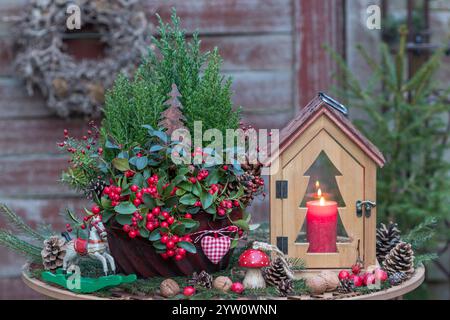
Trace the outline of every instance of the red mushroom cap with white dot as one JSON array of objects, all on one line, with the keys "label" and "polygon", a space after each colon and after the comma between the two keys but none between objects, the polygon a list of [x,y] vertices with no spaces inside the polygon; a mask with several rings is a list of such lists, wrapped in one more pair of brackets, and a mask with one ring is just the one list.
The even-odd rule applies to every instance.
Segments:
[{"label": "red mushroom cap with white dot", "polygon": [[248,249],[242,253],[239,259],[239,265],[240,267],[249,268],[260,268],[268,266],[271,263],[267,254],[260,250],[252,249]]}]

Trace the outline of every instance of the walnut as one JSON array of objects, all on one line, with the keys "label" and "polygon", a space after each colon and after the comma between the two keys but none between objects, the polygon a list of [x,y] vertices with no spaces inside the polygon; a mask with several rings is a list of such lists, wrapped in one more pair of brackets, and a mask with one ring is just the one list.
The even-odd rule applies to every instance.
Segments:
[{"label": "walnut", "polygon": [[220,290],[224,292],[227,292],[231,287],[232,283],[231,279],[225,276],[219,276],[214,280],[213,285],[214,288]]},{"label": "walnut", "polygon": [[160,292],[163,297],[169,298],[174,296],[180,293],[180,288],[176,281],[175,281],[171,279],[165,279],[160,285]]}]

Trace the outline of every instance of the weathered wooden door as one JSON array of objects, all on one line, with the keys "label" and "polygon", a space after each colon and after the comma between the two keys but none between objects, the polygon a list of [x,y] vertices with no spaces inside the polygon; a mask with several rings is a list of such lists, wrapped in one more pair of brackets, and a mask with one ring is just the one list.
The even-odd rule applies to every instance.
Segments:
[{"label": "weathered wooden door", "polygon": [[[373,170],[367,167],[368,160],[361,150],[355,146],[327,117],[323,116],[313,124],[294,142],[284,151],[280,158],[280,169],[276,179],[287,181],[288,189],[287,198],[275,201],[275,205],[279,208],[281,214],[279,224],[275,223],[274,227],[282,230],[281,234],[287,238],[287,248],[288,256],[304,258],[308,268],[343,268],[350,267],[356,260],[359,255],[364,260],[364,229],[365,217],[357,217],[356,212],[356,201],[365,199],[365,169]],[[335,177],[328,177],[335,180],[344,204],[338,207],[339,216],[346,234],[338,238],[337,245],[337,252],[331,253],[308,253],[308,242],[302,240],[301,231],[304,226],[307,209],[301,202],[307,192],[307,187],[311,178],[306,174],[321,154],[325,155],[339,172]]]}]

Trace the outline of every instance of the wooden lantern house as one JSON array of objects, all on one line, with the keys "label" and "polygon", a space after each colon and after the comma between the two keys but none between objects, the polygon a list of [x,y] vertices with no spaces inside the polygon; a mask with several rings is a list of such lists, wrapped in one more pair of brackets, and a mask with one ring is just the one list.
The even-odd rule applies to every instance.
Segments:
[{"label": "wooden lantern house", "polygon": [[347,117],[347,109],[341,104],[325,94],[319,93],[280,133],[280,145],[276,166],[272,158],[270,184],[271,242],[279,247],[287,256],[304,259],[307,269],[348,268],[358,260],[363,261],[365,267],[376,263],[376,175],[377,167],[383,167],[385,160],[381,152],[354,127]]}]

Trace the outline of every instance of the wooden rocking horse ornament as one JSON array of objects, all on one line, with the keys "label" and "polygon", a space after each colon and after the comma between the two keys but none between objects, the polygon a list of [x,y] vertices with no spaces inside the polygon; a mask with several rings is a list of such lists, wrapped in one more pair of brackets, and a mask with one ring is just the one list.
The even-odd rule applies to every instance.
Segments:
[{"label": "wooden rocking horse ornament", "polygon": [[90,218],[89,240],[78,238],[70,241],[66,243],[66,254],[63,261],[63,270],[66,270],[72,264],[74,260],[81,256],[87,256],[99,260],[102,264],[105,275],[107,275],[109,270],[108,263],[109,263],[112,273],[115,273],[116,269],[114,258],[109,253],[109,248],[107,240],[107,232],[101,220],[101,215],[95,215]]}]

